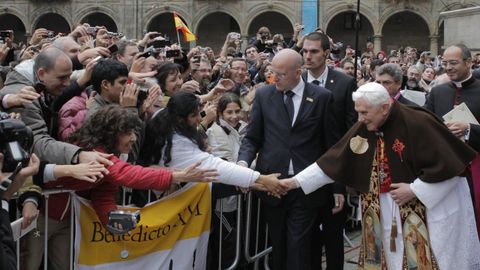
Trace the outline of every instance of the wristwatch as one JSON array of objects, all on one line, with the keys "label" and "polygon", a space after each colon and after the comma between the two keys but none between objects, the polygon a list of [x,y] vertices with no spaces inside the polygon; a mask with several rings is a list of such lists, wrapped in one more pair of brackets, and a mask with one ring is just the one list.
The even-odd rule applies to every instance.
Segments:
[{"label": "wristwatch", "polygon": [[81,149],[79,150],[74,154],[72,158],[71,163],[73,165],[79,164],[79,155],[82,150]]}]

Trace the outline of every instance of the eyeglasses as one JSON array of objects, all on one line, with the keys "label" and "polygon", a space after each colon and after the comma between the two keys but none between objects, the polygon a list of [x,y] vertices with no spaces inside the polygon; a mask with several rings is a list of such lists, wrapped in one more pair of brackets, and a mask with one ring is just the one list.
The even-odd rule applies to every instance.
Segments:
[{"label": "eyeglasses", "polygon": [[449,61],[442,61],[441,64],[442,66],[447,67],[448,65],[455,66],[459,64],[461,62],[457,60],[451,60]]},{"label": "eyeglasses", "polygon": [[277,78],[281,80],[282,79],[286,76],[286,73],[282,73],[271,70],[270,69],[271,74]]}]

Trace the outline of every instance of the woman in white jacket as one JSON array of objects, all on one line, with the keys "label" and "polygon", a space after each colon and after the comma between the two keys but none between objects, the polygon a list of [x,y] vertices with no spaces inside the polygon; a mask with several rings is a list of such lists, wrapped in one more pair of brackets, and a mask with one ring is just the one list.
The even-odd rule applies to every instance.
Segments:
[{"label": "woman in white jacket", "polygon": [[156,164],[174,169],[180,169],[185,168],[199,161],[203,161],[199,168],[216,169],[219,175],[218,180],[222,183],[246,188],[251,187],[257,189],[269,191],[273,195],[278,197],[284,194],[283,189],[280,185],[278,179],[279,174],[261,175],[260,173],[224,160],[205,151],[206,145],[204,139],[197,129],[201,119],[200,113],[201,109],[200,99],[192,93],[180,91],[172,96],[168,103],[167,107],[147,123],[145,140],[143,148],[141,152],[141,164]]},{"label": "woman in white jacket", "polygon": [[[241,120],[242,112],[242,107],[240,99],[235,93],[225,93],[219,100],[217,106],[217,119],[207,131],[208,143],[211,149],[211,153],[215,156],[236,164],[241,142],[246,132],[247,123]],[[212,228],[209,243],[209,255],[207,260],[210,264],[208,269],[218,269],[217,260],[213,259],[213,254],[217,254],[219,250],[218,240],[219,236],[218,228],[222,223],[222,269],[226,268],[231,264],[234,259],[235,255],[236,234],[235,229],[237,225],[237,195],[217,199],[213,205],[214,211],[212,217]]]}]

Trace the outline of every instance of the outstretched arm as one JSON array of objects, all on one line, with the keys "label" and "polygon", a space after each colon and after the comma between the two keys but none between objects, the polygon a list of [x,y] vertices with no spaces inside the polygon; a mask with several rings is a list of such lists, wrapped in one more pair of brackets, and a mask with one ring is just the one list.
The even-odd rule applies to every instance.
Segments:
[{"label": "outstretched arm", "polygon": [[316,162],[309,166],[292,178],[282,180],[280,183],[284,188],[284,189],[289,190],[298,188],[302,188],[302,189],[306,195],[313,192],[324,185],[329,184],[334,182],[330,177],[326,175]]}]

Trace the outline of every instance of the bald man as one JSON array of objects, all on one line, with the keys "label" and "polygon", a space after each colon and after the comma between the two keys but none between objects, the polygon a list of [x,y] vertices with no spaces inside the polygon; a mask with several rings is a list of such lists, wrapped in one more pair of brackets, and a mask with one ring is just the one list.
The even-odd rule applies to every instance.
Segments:
[{"label": "bald man", "polygon": [[[257,156],[256,170],[263,173],[281,173],[281,178],[287,178],[301,171],[318,158],[339,138],[332,109],[332,95],[329,90],[303,81],[301,77],[303,61],[301,55],[291,49],[284,49],[273,58],[272,69],[274,76],[274,84],[262,87],[257,92],[251,113],[251,121],[239,152],[239,163],[248,167]],[[265,217],[269,226],[270,239],[273,247],[273,262],[272,269],[279,270],[311,269],[311,236],[319,208],[328,203],[328,186],[306,196],[301,189],[293,190],[281,199],[274,198],[264,193],[258,194],[265,204]]]}]

